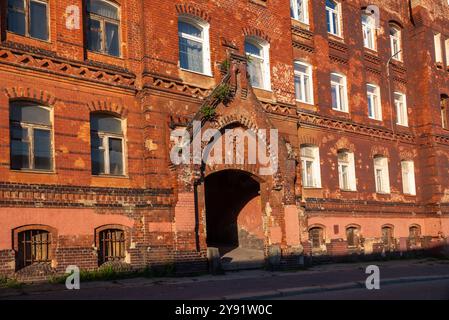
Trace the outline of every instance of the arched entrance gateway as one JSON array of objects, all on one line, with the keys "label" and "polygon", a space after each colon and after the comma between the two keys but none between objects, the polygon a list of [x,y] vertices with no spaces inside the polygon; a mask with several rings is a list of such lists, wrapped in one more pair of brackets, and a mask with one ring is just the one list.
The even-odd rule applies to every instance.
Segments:
[{"label": "arched entrance gateway", "polygon": [[[224,269],[234,269],[260,267],[266,263],[277,265],[284,259],[301,253],[300,238],[299,212],[295,200],[295,179],[297,171],[295,153],[287,148],[286,140],[277,131],[253,92],[246,75],[246,57],[230,54],[230,69],[226,77],[203,105],[207,112],[199,111],[187,128],[190,141],[188,152],[193,158],[193,163],[182,163],[176,167],[178,198],[175,210],[176,250],[186,252],[190,250],[213,259],[214,264],[218,259]],[[200,161],[195,161],[195,149],[200,145]],[[230,97],[223,98],[223,92],[230,92]],[[193,231],[195,235],[195,243],[192,243]],[[221,140],[217,140],[216,136],[221,136]]]},{"label": "arched entrance gateway", "polygon": [[260,266],[264,261],[264,255],[265,235],[263,225],[263,216],[260,191],[260,183],[246,172],[237,170],[224,170],[208,175],[205,180],[206,233],[207,231],[206,242],[209,248],[213,247],[218,248],[224,268]]}]

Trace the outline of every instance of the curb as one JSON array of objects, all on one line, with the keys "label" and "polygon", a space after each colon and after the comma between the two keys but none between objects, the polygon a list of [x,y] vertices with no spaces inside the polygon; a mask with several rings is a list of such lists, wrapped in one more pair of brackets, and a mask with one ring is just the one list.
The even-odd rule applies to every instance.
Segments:
[{"label": "curb", "polygon": [[[279,298],[298,295],[321,292],[337,291],[351,289],[365,288],[365,281],[357,281],[355,282],[349,282],[331,285],[319,286],[301,287],[282,289],[257,293],[251,293],[232,295],[222,297],[223,300],[249,300],[262,299]],[[392,278],[381,280],[381,285],[389,285],[403,283],[409,283],[449,279],[449,275],[442,275],[440,276],[424,276],[410,277]]]}]

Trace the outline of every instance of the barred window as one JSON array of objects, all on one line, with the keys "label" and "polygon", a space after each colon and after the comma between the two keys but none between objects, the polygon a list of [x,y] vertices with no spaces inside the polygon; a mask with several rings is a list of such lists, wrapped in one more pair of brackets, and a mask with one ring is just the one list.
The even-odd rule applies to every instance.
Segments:
[{"label": "barred window", "polygon": [[99,263],[102,264],[109,261],[122,261],[125,257],[125,235],[123,230],[115,229],[107,229],[99,233]]},{"label": "barred window", "polygon": [[356,247],[359,245],[359,241],[358,228],[356,227],[349,227],[346,229],[347,243],[348,247]]},{"label": "barred window", "polygon": [[387,246],[391,246],[393,243],[394,238],[393,237],[393,228],[389,226],[385,226],[383,227],[382,228],[382,240],[383,244]]},{"label": "barred window", "polygon": [[417,245],[418,242],[421,235],[421,231],[419,226],[415,225],[409,228],[409,240],[411,245]]},{"label": "barred window", "polygon": [[44,262],[49,262],[51,238],[49,232],[42,230],[26,230],[18,234],[18,258],[17,265],[18,269],[31,265],[35,263]]},{"label": "barred window", "polygon": [[309,239],[311,242],[312,248],[315,249],[319,249],[323,243],[323,229],[319,227],[314,227],[309,230]]}]

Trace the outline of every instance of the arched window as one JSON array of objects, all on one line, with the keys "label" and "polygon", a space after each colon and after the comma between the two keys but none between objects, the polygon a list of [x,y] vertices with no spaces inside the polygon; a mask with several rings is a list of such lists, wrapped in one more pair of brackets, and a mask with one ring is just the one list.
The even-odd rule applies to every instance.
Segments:
[{"label": "arched window", "polygon": [[271,90],[270,78],[269,55],[269,44],[265,41],[251,37],[248,37],[245,42],[245,52],[248,58],[248,71],[250,78],[251,85],[254,87],[267,90]]},{"label": "arched window", "polygon": [[10,102],[10,163],[11,169],[20,170],[52,170],[53,166],[52,155],[52,134],[51,113],[50,108],[42,106],[32,102],[22,101]]},{"label": "arched window", "polygon": [[382,241],[385,246],[390,247],[392,246],[394,242],[393,227],[391,226],[383,226],[382,229]]},{"label": "arched window", "polygon": [[327,25],[327,29],[329,33],[337,36],[341,36],[341,4],[335,1],[331,0],[326,0],[326,11]]},{"label": "arched window", "polygon": [[295,95],[297,100],[304,103],[313,104],[313,87],[312,70],[312,66],[304,62],[299,61],[295,61],[294,66]]},{"label": "arched window", "polygon": [[350,191],[355,191],[356,189],[355,167],[354,160],[354,154],[346,150],[338,150],[338,164],[339,182],[339,186],[341,190]]},{"label": "arched window", "polygon": [[125,257],[125,231],[118,229],[105,229],[107,230],[100,231],[98,235],[99,243],[99,263],[100,265],[106,262],[111,261],[123,261]]},{"label": "arched window", "polygon": [[402,33],[400,28],[393,25],[390,25],[390,38],[391,54],[392,58],[402,62],[402,55],[403,57],[402,50]]},{"label": "arched window", "polygon": [[381,155],[376,155],[374,158],[374,166],[375,180],[376,192],[379,193],[390,193],[389,171],[388,168],[388,158],[385,157]]},{"label": "arched window", "polygon": [[180,68],[187,70],[207,74],[211,74],[210,63],[209,40],[209,25],[206,23],[190,17],[183,16],[179,18],[178,25],[179,49]]},{"label": "arched window", "polygon": [[448,109],[449,107],[449,96],[445,95],[441,95],[440,101],[441,117],[442,128],[447,129],[449,129]]},{"label": "arched window", "polygon": [[409,227],[409,241],[411,245],[417,245],[421,236],[421,231],[420,226],[416,225],[413,225]]},{"label": "arched window", "polygon": [[312,145],[301,145],[300,150],[302,169],[302,180],[304,188],[320,188],[321,186],[320,166],[319,147]]},{"label": "arched window", "polygon": [[377,41],[376,36],[376,32],[375,19],[373,14],[369,15],[367,14],[362,14],[362,28],[363,34],[364,46],[372,50],[377,50],[376,41]]},{"label": "arched window", "polygon": [[308,4],[309,0],[290,0],[291,17],[303,23],[307,24],[309,23]]},{"label": "arched window", "polygon": [[309,230],[309,239],[311,242],[312,249],[320,249],[322,245],[324,242],[323,228],[319,227],[314,227],[310,229]]},{"label": "arched window", "polygon": [[102,113],[93,113],[90,118],[91,132],[91,147],[92,173],[95,175],[124,175],[124,139],[121,119],[111,115]]},{"label": "arched window", "polygon": [[7,30],[17,34],[43,40],[48,40],[48,0],[8,0],[7,11],[8,9],[7,18]]},{"label": "arched window", "polygon": [[359,244],[360,239],[359,238],[359,228],[355,226],[351,226],[346,228],[346,233],[347,243],[348,247],[357,247]]},{"label": "arched window", "polygon": [[120,18],[118,6],[107,1],[101,0],[87,0],[87,45],[89,50],[115,56],[120,56]]},{"label": "arched window", "polygon": [[51,239],[50,234],[48,231],[36,229],[26,230],[18,233],[17,238],[17,270],[27,266],[37,263],[50,262],[50,251]]}]

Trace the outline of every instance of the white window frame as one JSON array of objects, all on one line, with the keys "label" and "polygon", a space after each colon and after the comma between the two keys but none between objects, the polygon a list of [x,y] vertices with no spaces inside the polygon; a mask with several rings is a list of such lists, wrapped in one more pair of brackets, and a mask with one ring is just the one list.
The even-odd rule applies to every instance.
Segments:
[{"label": "white window frame", "polygon": [[[368,117],[371,119],[375,120],[382,121],[382,106],[381,101],[380,90],[379,86],[371,83],[367,84],[367,93],[368,113]],[[371,111],[369,107],[371,101],[372,110]],[[373,91],[368,90],[371,88]]]},{"label": "white window frame", "polygon": [[[402,54],[402,30],[399,28],[395,26],[390,26],[390,43],[392,59],[399,61],[403,61]],[[397,47],[398,52],[395,52],[395,47]],[[395,35],[391,34],[393,30],[394,32],[395,30]]]},{"label": "white window frame", "polygon": [[187,34],[178,31],[178,37],[180,37],[197,42],[199,42],[202,44],[203,54],[202,60],[203,64],[203,70],[204,71],[200,72],[193,70],[182,68],[180,69],[182,70],[195,73],[203,74],[208,76],[212,76],[211,66],[210,41],[210,35],[209,33],[210,27],[209,23],[206,22],[197,18],[186,15],[179,16],[179,21],[192,25],[202,30],[202,37],[200,38]]},{"label": "white window frame", "polygon": [[[340,150],[337,155],[338,159],[338,166],[339,184],[339,188],[344,191],[356,191],[356,181],[355,170],[354,153],[346,150]],[[345,188],[344,169],[346,167],[346,182],[347,186]],[[346,155],[346,159],[344,160],[339,157],[343,154]]]},{"label": "white window frame", "polygon": [[[335,88],[336,96],[336,106],[334,106],[334,102],[332,98],[331,99],[332,105],[332,109],[337,111],[344,112],[348,113],[348,103],[347,84],[347,80],[346,76],[338,73],[331,73],[331,98],[332,96],[332,88],[336,87]],[[335,81],[334,82],[333,77],[335,77],[339,78],[339,81]]]},{"label": "white window frame", "polygon": [[435,58],[435,62],[438,64],[442,64],[443,62],[442,48],[441,41],[441,34],[439,33],[435,34],[434,35],[434,40]]},{"label": "white window frame", "polygon": [[[298,97],[297,92],[295,92],[295,96],[297,101],[313,105],[314,103],[313,77],[312,65],[301,61],[295,61],[294,64],[302,66],[306,68],[306,74],[298,70],[294,69],[295,83],[298,78],[301,91],[304,97]],[[306,83],[305,78],[308,78],[308,84],[307,88],[305,84]],[[307,101],[305,93],[307,91],[309,99]]]},{"label": "white window frame", "polygon": [[445,50],[446,62],[446,66],[449,67],[449,39],[446,39],[445,42]]},{"label": "white window frame", "polygon": [[[342,37],[342,33],[341,12],[341,3],[337,1],[331,0],[332,1],[337,4],[336,5],[336,9],[331,8],[326,5],[326,22],[328,17],[330,24],[330,30],[327,30],[329,34],[336,35],[334,36]],[[334,30],[334,25],[336,26],[336,30]]]},{"label": "white window frame", "polygon": [[415,178],[414,165],[414,161],[408,160],[402,160],[401,163],[402,180],[403,186],[403,193],[405,194],[412,195],[416,195],[416,185]]},{"label": "white window frame", "polygon": [[402,93],[398,92],[394,92],[394,102],[396,110],[397,120],[396,124],[403,126],[408,127],[408,110],[407,106],[406,95]]},{"label": "white window frame", "polygon": [[389,194],[390,192],[389,170],[388,165],[388,158],[383,156],[378,156],[374,158],[374,172],[375,184],[376,192],[382,194]]},{"label": "white window frame", "polygon": [[[302,182],[304,188],[321,188],[321,179],[320,166],[319,147],[312,145],[305,145],[301,147],[301,154],[302,176]],[[308,181],[308,176],[306,171],[308,166],[306,165],[311,162],[311,181]]]},{"label": "white window frame", "polygon": [[372,15],[364,14],[362,16],[362,29],[363,35],[364,47],[374,51],[377,51],[377,37],[376,30],[375,21]]},{"label": "white window frame", "polygon": [[263,56],[257,56],[253,54],[245,52],[246,55],[251,59],[256,59],[262,62],[261,64],[262,68],[262,87],[254,87],[256,88],[268,91],[271,91],[271,84],[270,61],[270,54],[269,56],[270,49],[270,45],[267,41],[254,37],[247,37],[244,41],[249,43],[260,48]]},{"label": "white window frame", "polygon": [[[296,20],[308,25],[309,23],[309,19],[308,4],[309,0],[290,0],[291,12],[291,17]],[[300,8],[302,13],[303,11],[303,17],[300,17],[299,14]],[[299,5],[298,1],[299,2],[301,3]]]}]

